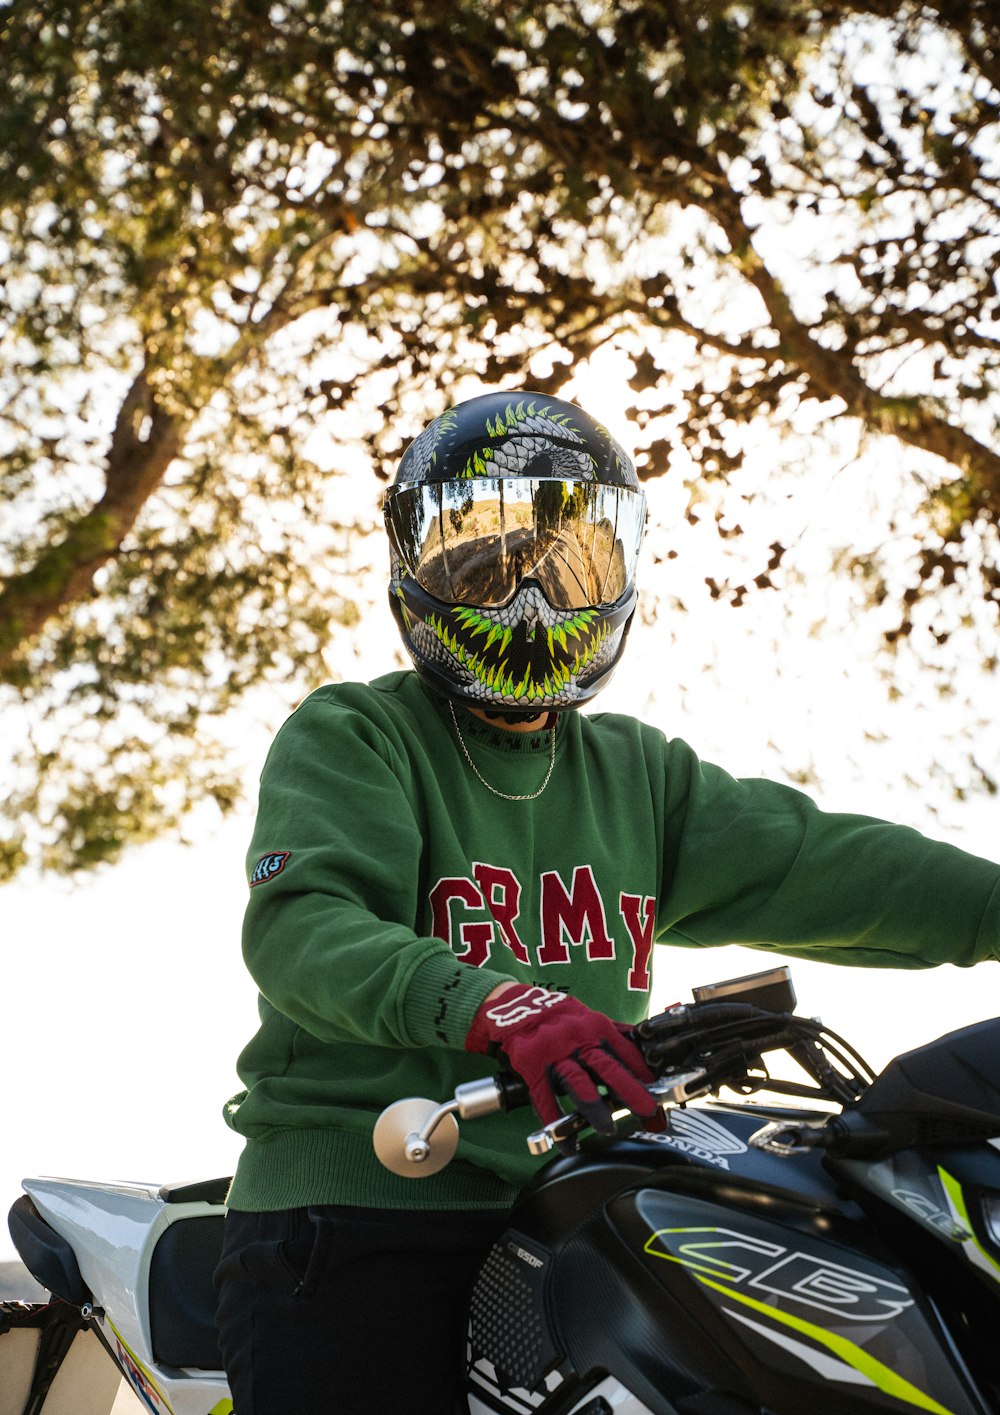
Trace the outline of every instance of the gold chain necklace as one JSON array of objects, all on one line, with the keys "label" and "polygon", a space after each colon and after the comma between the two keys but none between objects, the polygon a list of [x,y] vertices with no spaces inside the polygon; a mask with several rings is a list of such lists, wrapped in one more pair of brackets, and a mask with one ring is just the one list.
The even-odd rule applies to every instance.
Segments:
[{"label": "gold chain necklace", "polygon": [[550,754],[548,768],[544,780],[535,792],[528,794],[511,794],[503,792],[489,783],[478,769],[470,754],[460,728],[453,704],[449,701],[448,706],[460,747],[469,766],[479,781],[493,794],[506,800],[515,801],[530,801],[540,796],[545,789],[552,775],[555,760],[557,723],[555,720],[550,730]]}]

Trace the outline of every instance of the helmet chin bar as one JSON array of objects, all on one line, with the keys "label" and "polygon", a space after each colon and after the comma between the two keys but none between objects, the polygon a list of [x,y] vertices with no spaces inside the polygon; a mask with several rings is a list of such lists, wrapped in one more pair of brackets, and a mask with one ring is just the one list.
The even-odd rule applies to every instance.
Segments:
[{"label": "helmet chin bar", "polygon": [[[574,671],[558,660],[559,645],[550,645],[556,654],[552,691],[537,691],[526,694],[523,702],[515,701],[512,691],[492,682],[493,668],[485,681],[476,682],[469,664],[491,631],[492,623],[482,627],[481,619],[504,612],[445,604],[427,593],[406,573],[395,575],[388,594],[391,612],[417,672],[430,688],[453,702],[500,716],[505,721],[522,722],[548,712],[575,709],[590,701],[609,681],[622,654],[637,602],[634,584],[613,607],[579,611],[578,627],[584,617],[599,620],[600,640],[605,647]],[[562,645],[564,655],[587,643],[585,631],[573,634],[564,617],[553,632]],[[478,628],[478,635],[467,628],[468,621]],[[548,632],[544,623],[537,627],[543,634]],[[518,634],[518,621],[513,621],[514,634]],[[463,645],[458,635],[467,635]]]}]

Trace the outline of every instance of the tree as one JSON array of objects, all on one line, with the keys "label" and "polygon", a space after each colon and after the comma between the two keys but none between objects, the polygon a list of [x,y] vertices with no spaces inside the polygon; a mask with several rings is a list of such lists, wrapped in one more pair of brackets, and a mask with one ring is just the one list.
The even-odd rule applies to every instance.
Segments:
[{"label": "tree", "polygon": [[[550,0],[542,6],[467,0],[442,8],[419,0],[174,0],[39,0],[3,10],[0,272],[7,297],[0,330],[4,519],[0,549],[0,683],[32,732],[11,768],[0,878],[32,859],[62,871],[88,867],[169,826],[205,798],[228,806],[237,791],[215,723],[257,684],[318,675],[332,632],[355,616],[348,553],[374,515],[373,491],[415,428],[473,383],[558,391],[572,368],[611,345],[628,357],[642,475],[678,468],[725,531],[722,491],[737,493],[747,440],[811,413],[816,427],[911,447],[925,484],[915,549],[902,580],[889,579],[876,545],[846,554],[843,567],[898,610],[888,639],[917,638],[948,593],[995,625],[1000,461],[996,453],[999,26],[986,0],[961,5],[697,0]],[[779,579],[786,546],[775,542],[755,579],[765,587]],[[740,604],[748,585],[719,581],[712,592]]]}]

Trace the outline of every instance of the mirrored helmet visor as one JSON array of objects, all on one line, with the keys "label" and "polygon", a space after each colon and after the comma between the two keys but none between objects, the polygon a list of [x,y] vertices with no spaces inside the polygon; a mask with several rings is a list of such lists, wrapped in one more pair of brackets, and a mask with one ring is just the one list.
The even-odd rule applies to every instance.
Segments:
[{"label": "mirrored helmet visor", "polygon": [[645,522],[645,502],[642,491],[577,480],[478,477],[390,490],[385,504],[395,543],[408,572],[425,591],[444,602],[487,607],[503,606],[526,579],[536,581],[554,609],[567,610],[615,604],[633,580]]}]

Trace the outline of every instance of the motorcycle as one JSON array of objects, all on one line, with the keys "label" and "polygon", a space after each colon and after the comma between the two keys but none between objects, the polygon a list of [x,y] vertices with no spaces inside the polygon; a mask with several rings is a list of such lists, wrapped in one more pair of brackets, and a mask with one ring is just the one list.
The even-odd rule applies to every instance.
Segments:
[{"label": "motorcycle", "polygon": [[[665,1116],[665,1129],[646,1131],[626,1116],[613,1139],[586,1134],[583,1117],[570,1113],[528,1137],[533,1153],[570,1150],[547,1163],[513,1209],[508,1228],[483,1262],[469,1302],[464,1401],[470,1415],[791,1415],[878,1411],[986,1415],[1000,1404],[1000,1019],[969,1026],[895,1059],[877,1077],[851,1046],[817,1020],[798,1015],[787,968],[709,986],[640,1025],[634,1034],[656,1078],[650,1088]],[[232,1409],[214,1338],[212,1273],[220,1246],[226,1180],[158,1187],[30,1178],[10,1214],[10,1230],[26,1267],[52,1295],[50,1303],[0,1303],[0,1415],[108,1415],[122,1373],[148,1410],[176,1415],[227,1415]],[[387,1108],[374,1129],[380,1162],[416,1180],[448,1163],[456,1151],[459,1124],[526,1101],[522,1083],[503,1073],[462,1086],[446,1102],[406,1098]]]}]

